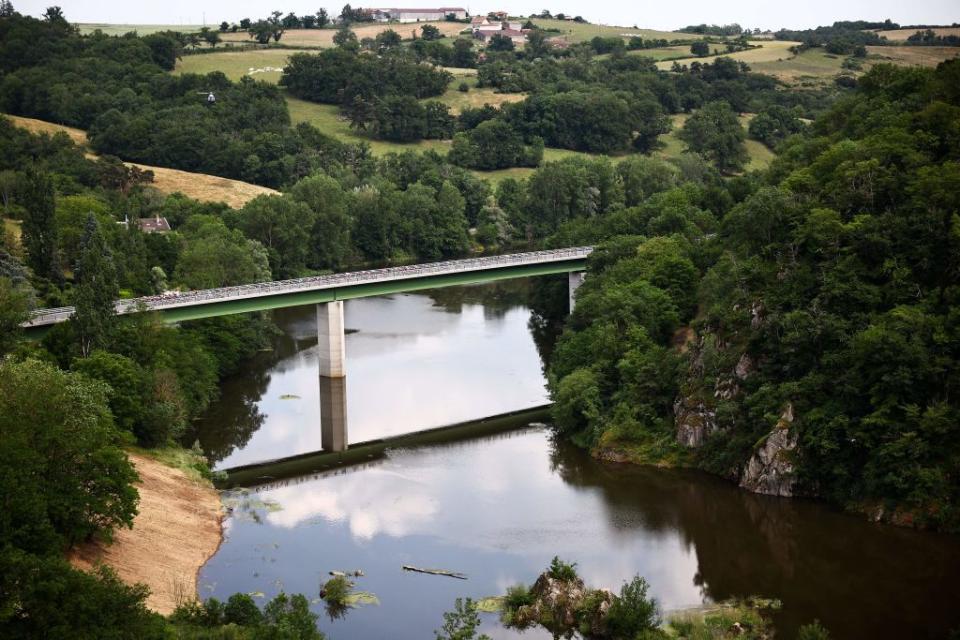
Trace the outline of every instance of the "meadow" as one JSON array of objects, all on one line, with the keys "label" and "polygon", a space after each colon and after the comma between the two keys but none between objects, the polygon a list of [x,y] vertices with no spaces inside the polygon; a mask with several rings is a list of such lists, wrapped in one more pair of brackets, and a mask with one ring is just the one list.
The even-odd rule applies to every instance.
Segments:
[{"label": "meadow", "polygon": [[560,37],[571,43],[587,41],[597,36],[607,37],[618,36],[628,37],[639,36],[645,39],[694,40],[701,39],[701,35],[628,27],[581,23],[551,19],[532,18],[533,23],[543,29],[558,29],[561,33],[550,33],[550,37]]},{"label": "meadow", "polygon": [[118,36],[135,31],[141,36],[162,31],[199,32],[203,25],[189,24],[116,24],[94,23],[81,23],[77,25],[81,34],[88,34],[98,30],[110,36]]},{"label": "meadow", "polygon": [[914,46],[867,46],[871,62],[889,62],[900,65],[909,66],[935,67],[942,61],[960,57],[960,47]]},{"label": "meadow", "polygon": [[[794,55],[788,49],[800,43],[788,41],[771,41],[758,41],[753,43],[761,46],[757,48],[714,56],[708,56],[696,58],[700,63],[712,63],[717,57],[727,57],[753,65],[755,63],[775,61],[789,58]],[[662,70],[669,70],[674,62],[670,60],[663,60],[657,63],[657,67]]]}]

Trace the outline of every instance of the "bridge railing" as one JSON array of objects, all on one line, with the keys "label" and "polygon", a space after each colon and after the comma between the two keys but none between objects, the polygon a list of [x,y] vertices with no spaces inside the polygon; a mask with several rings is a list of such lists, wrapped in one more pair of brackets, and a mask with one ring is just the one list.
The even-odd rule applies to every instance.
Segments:
[{"label": "bridge railing", "polygon": [[[555,262],[583,258],[591,253],[592,247],[569,248],[481,257],[324,275],[152,296],[117,301],[115,307],[118,314],[126,314],[144,310],[158,310],[190,306],[214,302],[270,296],[308,290],[319,290],[375,282],[384,282],[428,276],[488,270],[512,266]],[[39,326],[65,321],[74,312],[73,306],[35,310],[23,327]]]}]

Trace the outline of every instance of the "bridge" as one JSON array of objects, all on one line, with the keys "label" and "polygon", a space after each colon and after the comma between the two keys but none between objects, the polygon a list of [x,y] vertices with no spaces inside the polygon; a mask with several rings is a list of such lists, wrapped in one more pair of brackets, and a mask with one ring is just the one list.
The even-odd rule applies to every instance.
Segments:
[{"label": "bridge", "polygon": [[[570,310],[574,305],[574,293],[582,282],[587,259],[593,247],[576,247],[560,249],[473,258],[343,273],[120,300],[115,302],[116,314],[123,315],[146,312],[156,313],[167,323],[314,304],[317,308],[317,321],[321,408],[321,440],[324,451],[341,452],[347,449],[346,408],[346,364],[343,300],[470,284],[479,284],[520,277],[567,273]],[[22,326],[29,332],[38,333],[58,323],[67,321],[74,313],[73,306],[36,310]]]}]

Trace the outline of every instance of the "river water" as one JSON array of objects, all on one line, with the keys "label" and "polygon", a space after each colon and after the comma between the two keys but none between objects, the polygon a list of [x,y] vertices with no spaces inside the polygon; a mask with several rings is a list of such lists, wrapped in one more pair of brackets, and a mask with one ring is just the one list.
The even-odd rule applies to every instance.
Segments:
[{"label": "river water", "polygon": [[[797,626],[817,618],[838,638],[939,638],[960,624],[960,539],[870,524],[815,502],[751,495],[724,481],[700,473],[600,463],[569,445],[555,442],[541,425],[455,444],[390,451],[386,457],[340,471],[280,481],[226,497],[234,509],[222,547],[200,572],[201,595],[224,599],[236,591],[251,593],[262,603],[282,590],[306,594],[321,617],[320,627],[331,639],[430,639],[456,598],[501,595],[510,584],[531,583],[555,555],[575,563],[586,584],[614,590],[637,573],[645,577],[663,609],[672,610],[753,594],[782,600],[783,608],[774,615],[780,638],[792,638]],[[540,360],[529,330],[523,282],[507,288],[451,289],[432,295],[403,295],[346,302],[349,442],[357,442],[543,404],[547,400]],[[275,319],[283,331],[272,352],[257,357],[242,375],[225,382],[222,397],[195,434],[219,469],[320,449],[319,406],[313,308],[277,311]],[[355,586],[376,596],[380,604],[329,613],[317,595],[330,570],[364,570]],[[467,574],[467,581],[401,571],[401,565],[449,569]],[[519,637],[485,613],[482,631],[494,638]],[[532,629],[523,638],[551,637]]]}]

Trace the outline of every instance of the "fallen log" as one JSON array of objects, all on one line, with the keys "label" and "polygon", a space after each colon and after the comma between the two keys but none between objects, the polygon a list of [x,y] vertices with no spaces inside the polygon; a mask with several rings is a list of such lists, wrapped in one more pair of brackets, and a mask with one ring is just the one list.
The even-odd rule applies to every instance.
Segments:
[{"label": "fallen log", "polygon": [[408,565],[402,565],[402,570],[434,575],[445,576],[462,580],[466,580],[467,576],[461,573],[438,569],[428,569],[420,568]]}]

